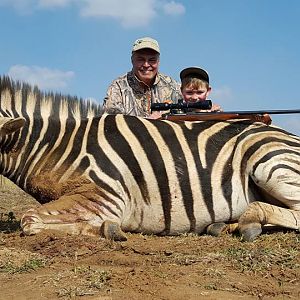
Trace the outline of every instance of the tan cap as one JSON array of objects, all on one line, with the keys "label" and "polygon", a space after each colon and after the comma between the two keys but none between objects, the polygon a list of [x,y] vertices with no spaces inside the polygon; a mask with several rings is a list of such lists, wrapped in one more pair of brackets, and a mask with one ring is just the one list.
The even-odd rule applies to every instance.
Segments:
[{"label": "tan cap", "polygon": [[183,69],[180,73],[181,82],[184,78],[190,77],[197,78],[198,78],[207,82],[208,84],[209,82],[209,77],[208,73],[204,69],[197,67],[188,67],[190,68]]},{"label": "tan cap", "polygon": [[160,53],[160,50],[158,42],[156,40],[149,37],[143,37],[145,38],[140,38],[135,41],[133,45],[132,52],[138,51],[139,50],[144,49],[146,48],[151,49],[159,53]]}]

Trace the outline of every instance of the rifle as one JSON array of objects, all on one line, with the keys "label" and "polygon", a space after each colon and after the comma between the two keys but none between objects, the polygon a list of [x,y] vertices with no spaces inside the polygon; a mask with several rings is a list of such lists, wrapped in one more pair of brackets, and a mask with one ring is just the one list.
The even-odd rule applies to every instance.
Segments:
[{"label": "rifle", "polygon": [[163,114],[161,118],[163,120],[168,120],[176,122],[191,121],[224,121],[234,119],[244,119],[249,120],[255,122],[262,122],[268,125],[270,125],[272,121],[269,115],[276,114],[289,114],[300,113],[300,109],[290,110],[268,110],[246,111],[234,111],[222,112],[218,111],[206,112],[202,112],[192,111],[196,109],[207,110],[211,108],[212,104],[211,100],[200,101],[195,103],[186,103],[179,99],[179,102],[170,104],[166,103],[155,103],[151,105],[151,109],[157,111],[166,110],[170,110],[171,113]]},{"label": "rifle", "polygon": [[195,102],[193,103],[189,102],[185,102],[181,99],[177,101],[179,102],[177,103],[152,103],[151,106],[151,111],[163,111],[170,110],[172,114],[186,113],[189,111],[195,110],[196,109],[207,110],[211,109],[212,105],[212,101],[211,100],[207,100]]}]

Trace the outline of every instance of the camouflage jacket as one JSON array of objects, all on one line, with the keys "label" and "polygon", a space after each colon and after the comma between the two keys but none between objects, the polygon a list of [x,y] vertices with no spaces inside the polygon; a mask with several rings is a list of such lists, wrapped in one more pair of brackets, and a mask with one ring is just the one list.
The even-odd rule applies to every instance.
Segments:
[{"label": "camouflage jacket", "polygon": [[158,72],[154,84],[150,87],[139,81],[132,71],[131,71],[126,74],[118,78],[112,82],[107,91],[106,97],[104,99],[103,106],[104,112],[111,114],[115,114],[119,113],[129,115],[145,117],[149,116],[151,112],[150,109],[151,103],[164,102],[171,99],[173,103],[177,103],[178,99],[182,98],[180,90],[180,85],[170,77]]}]

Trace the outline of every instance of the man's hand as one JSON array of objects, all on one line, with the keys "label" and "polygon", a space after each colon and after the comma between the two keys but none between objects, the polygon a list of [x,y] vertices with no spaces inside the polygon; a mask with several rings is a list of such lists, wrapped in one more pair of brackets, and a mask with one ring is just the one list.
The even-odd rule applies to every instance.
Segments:
[{"label": "man's hand", "polygon": [[162,112],[158,111],[155,111],[153,112],[146,118],[151,119],[157,119],[161,118]]}]

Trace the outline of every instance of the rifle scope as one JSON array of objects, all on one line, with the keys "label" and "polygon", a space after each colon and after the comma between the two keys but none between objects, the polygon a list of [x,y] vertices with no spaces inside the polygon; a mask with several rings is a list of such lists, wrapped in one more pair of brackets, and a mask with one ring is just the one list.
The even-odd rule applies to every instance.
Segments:
[{"label": "rifle scope", "polygon": [[212,105],[212,101],[211,100],[207,100],[195,102],[193,103],[183,102],[183,100],[178,100],[178,103],[152,103],[151,106],[151,110],[153,111],[157,111],[176,110],[181,110],[185,111],[189,109],[199,109],[206,110],[211,109]]}]

